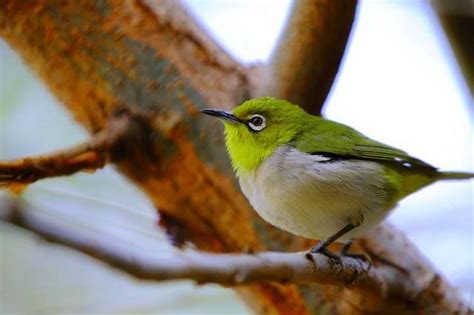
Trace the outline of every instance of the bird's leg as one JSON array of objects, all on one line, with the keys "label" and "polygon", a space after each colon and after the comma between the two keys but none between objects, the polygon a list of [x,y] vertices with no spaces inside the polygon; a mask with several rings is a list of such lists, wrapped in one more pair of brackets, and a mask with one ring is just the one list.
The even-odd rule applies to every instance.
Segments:
[{"label": "bird's leg", "polygon": [[341,248],[340,255],[343,256],[347,255],[349,250],[353,243],[354,239],[350,239],[349,241],[345,243],[343,247]]},{"label": "bird's leg", "polygon": [[311,248],[311,252],[314,253],[318,253],[324,251],[326,248],[328,246],[342,236],[355,228],[361,224],[356,224],[351,222],[334,234],[326,239],[321,241],[317,244]]},{"label": "bird's leg", "polygon": [[[312,253],[320,253],[332,259],[336,259],[340,260],[339,256],[336,255],[330,252],[327,248],[329,245],[344,235],[360,225],[362,223],[363,219],[362,217],[360,220],[352,222],[348,224],[338,231],[333,235],[329,237],[325,240],[320,241],[320,242],[312,247],[310,251]],[[349,245],[348,244],[347,249],[351,246]]]}]

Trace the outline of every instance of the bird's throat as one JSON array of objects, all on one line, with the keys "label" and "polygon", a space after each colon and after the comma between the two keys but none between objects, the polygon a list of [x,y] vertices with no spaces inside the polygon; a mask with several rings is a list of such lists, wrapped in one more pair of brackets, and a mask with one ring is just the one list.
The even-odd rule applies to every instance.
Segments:
[{"label": "bird's throat", "polygon": [[238,130],[226,128],[226,147],[230,157],[234,171],[236,172],[237,176],[248,174],[256,171],[265,159],[269,157],[272,152],[272,148],[265,147],[257,143],[251,138],[246,138],[245,140],[239,135]]}]

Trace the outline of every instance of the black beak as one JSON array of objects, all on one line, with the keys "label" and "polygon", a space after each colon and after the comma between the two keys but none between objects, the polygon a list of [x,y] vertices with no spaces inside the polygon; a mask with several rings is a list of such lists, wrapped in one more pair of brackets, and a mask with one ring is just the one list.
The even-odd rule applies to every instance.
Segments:
[{"label": "black beak", "polygon": [[235,123],[243,123],[243,121],[238,118],[231,113],[226,111],[214,109],[201,109],[203,110],[199,110],[203,113],[211,116],[216,117],[223,120],[228,121]]}]

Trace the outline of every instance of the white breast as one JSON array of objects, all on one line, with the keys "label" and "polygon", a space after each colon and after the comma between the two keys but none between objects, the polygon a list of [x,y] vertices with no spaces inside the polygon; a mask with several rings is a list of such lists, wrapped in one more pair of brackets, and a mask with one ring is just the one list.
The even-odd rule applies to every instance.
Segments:
[{"label": "white breast", "polygon": [[325,157],[303,153],[289,146],[283,146],[263,162],[256,172],[240,176],[240,184],[243,192],[259,215],[270,223],[294,234],[313,239],[324,239],[332,235],[349,223],[363,215],[364,221],[362,225],[340,239],[345,241],[360,234],[368,228],[380,222],[394,205],[388,202],[388,197],[384,189],[383,166],[371,161],[353,160],[329,161]]}]

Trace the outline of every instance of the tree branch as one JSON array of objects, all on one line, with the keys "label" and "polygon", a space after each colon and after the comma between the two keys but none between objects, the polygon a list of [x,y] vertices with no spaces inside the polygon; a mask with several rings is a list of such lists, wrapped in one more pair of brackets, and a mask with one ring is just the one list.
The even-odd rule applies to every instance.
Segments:
[{"label": "tree branch", "polygon": [[427,280],[427,285],[421,285],[411,279],[410,274],[386,264],[376,265],[369,267],[368,263],[348,257],[343,257],[340,264],[322,255],[305,252],[288,253],[276,252],[264,252],[253,254],[215,254],[191,251],[168,255],[132,254],[129,249],[101,238],[92,239],[64,227],[48,218],[24,211],[10,196],[0,194],[0,220],[31,231],[48,241],[72,248],[99,260],[138,279],[160,281],[185,279],[195,281],[200,284],[213,283],[229,286],[236,286],[260,283],[271,283],[309,285],[317,284],[335,286],[365,296],[372,296],[378,299],[396,301],[413,306],[427,304],[431,307],[431,313],[446,313],[469,314],[470,311],[468,307],[445,296],[447,288],[441,276],[435,275]]},{"label": "tree branch", "polygon": [[109,155],[109,149],[121,139],[125,132],[127,123],[125,117],[111,119],[106,129],[94,135],[89,141],[67,148],[43,155],[34,156],[11,161],[0,161],[0,188],[6,187],[16,192],[25,186],[38,180],[46,178],[73,174],[80,171],[93,171],[105,165]]},{"label": "tree branch", "polygon": [[433,0],[431,3],[437,14],[443,28],[448,38],[459,65],[466,81],[468,89],[470,90],[471,96],[474,96],[474,31],[474,3],[470,0],[461,0],[451,1]]},{"label": "tree branch", "polygon": [[26,229],[49,241],[72,248],[104,262],[139,279],[160,281],[182,279],[194,280],[199,283],[216,283],[224,285],[239,285],[266,282],[273,282],[301,284],[312,284],[316,283],[343,286],[349,286],[353,289],[369,291],[384,298],[395,295],[407,294],[412,295],[411,299],[416,295],[415,288],[410,287],[410,282],[405,279],[407,275],[399,274],[393,270],[388,271],[386,267],[375,267],[369,268],[368,264],[352,258],[343,257],[341,265],[322,255],[305,252],[290,253],[272,252],[265,252],[254,254],[213,254],[201,252],[185,252],[164,257],[156,257],[143,255],[137,256],[132,255],[125,249],[104,240],[85,237],[76,232],[66,229],[46,218],[22,211],[13,198],[0,195],[0,219],[21,228]]},{"label": "tree branch", "polygon": [[313,114],[320,115],[323,104],[330,90],[341,62],[352,25],[355,13],[357,0],[299,0],[294,2],[291,14],[285,30],[278,42],[271,58],[271,65],[265,72],[266,79],[258,90],[259,95],[268,95],[287,99],[301,106]]},{"label": "tree branch", "polygon": [[[222,144],[222,130],[218,123],[196,117],[199,109],[205,107],[231,107],[252,95],[251,74],[225,54],[206,34],[179,3],[173,0],[151,1],[142,0],[120,1],[116,0],[94,1],[24,1],[4,0],[0,6],[0,35],[19,52],[23,59],[44,81],[51,90],[90,132],[95,133],[103,129],[122,103],[120,110],[129,113],[130,123],[125,139],[111,151],[111,159],[121,171],[146,193],[160,212],[160,224],[177,233],[180,239],[192,242],[201,250],[217,252],[238,252],[247,249],[257,252],[265,250],[280,251],[299,251],[309,248],[313,241],[294,236],[277,229],[262,221],[240,193]],[[449,286],[401,233],[384,224],[363,239],[368,251],[400,264],[409,271],[407,287],[414,287],[420,294],[416,300],[381,299],[348,286],[337,290],[333,295],[327,286],[314,284],[310,286],[258,284],[235,287],[255,312],[277,314],[362,314],[379,312],[385,314],[447,314],[465,308],[455,289]],[[326,94],[337,68],[333,57],[343,50],[348,31],[343,32],[348,19],[333,19],[348,10],[353,1],[299,1],[298,6],[320,5],[321,17],[314,13],[301,11],[302,16],[313,17],[302,24],[318,21],[332,26],[322,33],[314,32],[314,36],[323,36],[317,40],[308,39],[308,47],[314,47],[320,41],[323,53],[305,56],[295,53],[301,49],[309,52],[305,45],[289,42],[284,48],[294,52],[288,62],[282,62],[283,73],[274,77],[279,81],[273,95],[291,98],[307,95],[296,101],[308,109],[319,109]],[[284,85],[285,80],[290,85],[301,81],[302,87],[291,90]],[[312,85],[304,69],[313,69]],[[330,37],[341,45],[331,50]],[[295,32],[310,33],[313,28],[304,28]],[[332,64],[333,71],[325,72],[325,67]],[[277,49],[276,57],[280,52],[284,58],[284,49]],[[299,76],[283,76],[293,72]]]}]

